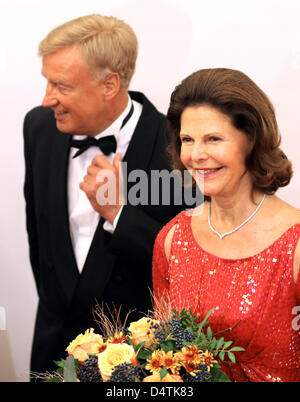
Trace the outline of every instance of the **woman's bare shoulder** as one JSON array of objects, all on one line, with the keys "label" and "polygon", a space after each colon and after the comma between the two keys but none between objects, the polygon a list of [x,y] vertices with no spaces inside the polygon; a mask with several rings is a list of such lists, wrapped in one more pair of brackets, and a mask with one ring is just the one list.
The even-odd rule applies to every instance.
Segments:
[{"label": "woman's bare shoulder", "polygon": [[270,205],[269,213],[274,217],[273,222],[278,222],[275,224],[283,223],[281,224],[288,227],[298,223],[300,224],[300,209],[295,207],[287,202],[277,197],[273,196],[271,200],[272,201]]},{"label": "woman's bare shoulder", "polygon": [[[300,225],[300,212],[299,208],[297,208],[282,200],[276,197],[277,205],[279,206],[278,221],[284,226],[286,230],[291,227],[298,224]],[[295,249],[294,260],[294,270],[293,274],[295,283],[297,282],[299,274],[300,266],[300,237]]]}]

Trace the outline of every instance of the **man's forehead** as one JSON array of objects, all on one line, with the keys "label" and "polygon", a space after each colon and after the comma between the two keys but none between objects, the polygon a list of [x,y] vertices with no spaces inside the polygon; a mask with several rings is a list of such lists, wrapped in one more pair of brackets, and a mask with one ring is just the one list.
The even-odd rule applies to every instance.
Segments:
[{"label": "man's forehead", "polygon": [[66,48],[56,52],[48,54],[43,56],[42,61],[42,75],[46,77],[53,74],[58,74],[62,78],[66,75],[72,75],[79,71],[82,73],[84,70],[87,71],[89,70],[88,66],[79,48]]}]

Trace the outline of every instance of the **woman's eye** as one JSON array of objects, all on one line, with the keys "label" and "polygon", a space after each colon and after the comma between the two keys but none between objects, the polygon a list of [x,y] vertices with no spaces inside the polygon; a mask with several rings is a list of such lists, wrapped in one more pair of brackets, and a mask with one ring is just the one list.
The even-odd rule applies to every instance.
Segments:
[{"label": "woman's eye", "polygon": [[183,143],[187,143],[192,141],[192,139],[188,137],[181,137],[181,142]]},{"label": "woman's eye", "polygon": [[215,136],[211,136],[210,138],[209,136],[209,141],[214,142],[220,141],[222,139],[219,137]]}]

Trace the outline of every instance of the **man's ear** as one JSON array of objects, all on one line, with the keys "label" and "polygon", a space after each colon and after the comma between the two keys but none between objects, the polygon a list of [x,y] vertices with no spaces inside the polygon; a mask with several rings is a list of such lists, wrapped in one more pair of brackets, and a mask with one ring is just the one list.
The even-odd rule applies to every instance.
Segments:
[{"label": "man's ear", "polygon": [[120,77],[118,73],[110,73],[105,78],[103,83],[104,85],[104,95],[107,101],[112,99],[119,93],[121,85],[120,81]]}]

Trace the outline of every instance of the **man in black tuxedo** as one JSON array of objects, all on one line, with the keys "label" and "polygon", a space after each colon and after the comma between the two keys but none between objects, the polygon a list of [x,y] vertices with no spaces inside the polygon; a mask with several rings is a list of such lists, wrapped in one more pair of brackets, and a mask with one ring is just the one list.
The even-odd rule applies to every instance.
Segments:
[{"label": "man in black tuxedo", "polygon": [[[92,313],[96,299],[99,304],[121,306],[121,321],[129,310],[136,309],[129,317],[131,321],[139,318],[152,307],[150,295],[152,249],[155,238],[161,227],[181,210],[182,206],[174,204],[171,196],[171,205],[139,205],[123,204],[118,198],[116,204],[100,205],[97,201],[97,191],[105,183],[97,181],[97,175],[107,169],[118,178],[120,171],[120,161],[126,162],[128,175],[137,169],[144,171],[149,178],[152,170],[170,169],[165,150],[168,143],[168,135],[165,118],[142,93],[128,91],[130,80],[134,72],[137,50],[137,40],[131,28],[125,23],[114,18],[94,15],[72,20],[52,31],[40,44],[39,52],[43,61],[42,73],[47,81],[46,94],[41,107],[34,108],[26,116],[24,123],[24,144],[26,168],[24,191],[26,203],[27,225],[31,263],[39,297],[39,301],[32,350],[31,371],[38,372],[55,369],[54,361],[66,356],[65,349],[71,340],[90,327],[97,328]],[[77,142],[81,139],[104,138],[104,144],[88,143]],[[128,192],[134,183],[128,183]]]}]

